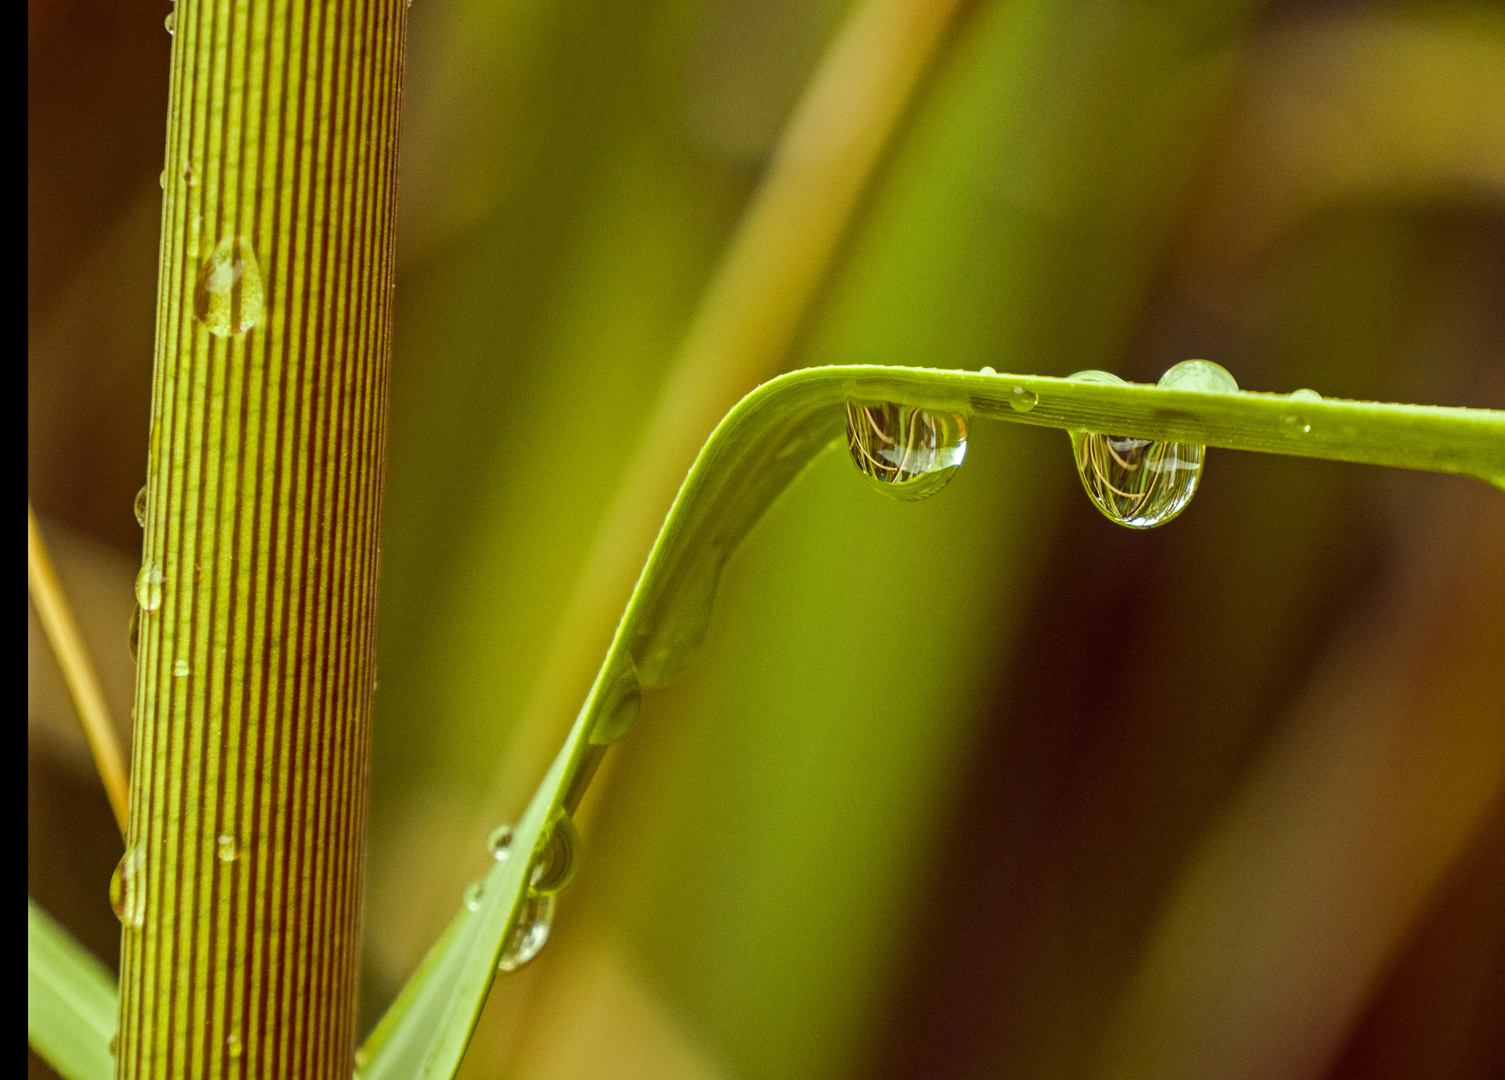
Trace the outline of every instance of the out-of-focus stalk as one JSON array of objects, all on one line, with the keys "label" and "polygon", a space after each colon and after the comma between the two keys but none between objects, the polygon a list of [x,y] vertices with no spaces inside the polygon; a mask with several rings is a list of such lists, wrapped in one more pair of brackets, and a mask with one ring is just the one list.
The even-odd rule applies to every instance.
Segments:
[{"label": "out-of-focus stalk", "polygon": [[393,257],[397,112],[405,19],[403,0],[181,0],[167,27],[175,33],[166,158],[150,458],[142,570],[137,581],[139,640],[129,842],[111,891],[123,925],[118,1076],[348,1077],[351,1071],[374,654],[378,545]]}]

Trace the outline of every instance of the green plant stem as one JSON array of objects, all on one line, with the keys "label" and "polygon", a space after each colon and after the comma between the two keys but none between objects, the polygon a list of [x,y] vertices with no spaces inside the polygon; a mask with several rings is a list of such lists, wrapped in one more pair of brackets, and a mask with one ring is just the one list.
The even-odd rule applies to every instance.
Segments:
[{"label": "green plant stem", "polygon": [[[609,742],[624,735],[633,717],[621,718],[622,685],[630,681],[649,688],[669,680],[689,662],[706,631],[721,568],[769,506],[814,458],[844,435],[845,401],[887,402],[1067,430],[1079,429],[1223,447],[1493,477],[1505,472],[1505,412],[1331,400],[1313,401],[1250,392],[1211,394],[1030,376],[869,366],[808,368],[771,380],[742,400],[717,427],[690,470],[652,549],[593,687],[543,781],[514,830],[511,859],[496,863],[482,882],[477,908],[460,912],[364,1046],[358,1076],[370,1080],[404,1077],[447,1078],[457,1069],[536,864],[546,847],[549,823],[574,811]],[[1062,438],[1062,462],[1071,458]]]},{"label": "green plant stem", "polygon": [[119,883],[122,924],[119,1077],[347,1077],[351,1069],[374,661],[373,654],[393,258],[397,109],[406,6],[403,0],[181,0],[175,13],[144,550],[129,835]]}]

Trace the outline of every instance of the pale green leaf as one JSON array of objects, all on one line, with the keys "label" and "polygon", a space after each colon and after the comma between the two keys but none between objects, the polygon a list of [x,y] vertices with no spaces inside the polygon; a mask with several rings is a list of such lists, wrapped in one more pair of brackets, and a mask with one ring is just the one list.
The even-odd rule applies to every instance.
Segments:
[{"label": "pale green leaf", "polygon": [[28,1038],[33,1049],[67,1080],[108,1080],[115,1075],[115,1061],[109,1046],[117,1028],[118,993],[115,980],[108,970],[42,909],[28,898]]}]

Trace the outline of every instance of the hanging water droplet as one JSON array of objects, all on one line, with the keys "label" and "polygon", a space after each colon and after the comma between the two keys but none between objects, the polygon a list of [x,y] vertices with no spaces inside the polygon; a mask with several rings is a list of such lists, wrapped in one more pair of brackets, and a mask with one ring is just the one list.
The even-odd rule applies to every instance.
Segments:
[{"label": "hanging water droplet", "polygon": [[962,463],[966,455],[967,423],[963,415],[902,406],[892,403],[870,406],[847,402],[847,440],[852,459],[862,473],[883,493],[901,500],[918,500],[941,490]]},{"label": "hanging water droplet", "polygon": [[513,839],[513,826],[509,824],[501,824],[491,831],[486,840],[488,850],[494,859],[498,861],[506,861],[510,856],[510,850]]},{"label": "hanging water droplet", "polygon": [[171,35],[175,33],[175,11],[171,11],[167,15],[164,21],[166,31]]},{"label": "hanging water droplet", "polygon": [[[1162,525],[1178,515],[1189,503],[1199,485],[1205,454],[1205,446],[1075,430],[1069,432],[1076,466],[1089,497],[1104,515],[1127,528],[1149,528]],[[1195,360],[1181,363],[1168,370],[1159,383],[1162,388],[1209,393],[1237,391],[1237,385],[1226,370],[1207,361]],[[1109,384],[1124,384],[1117,376],[1102,371],[1085,371],[1072,376],[1076,380]]]},{"label": "hanging water droplet", "polygon": [[148,563],[141,568],[136,579],[135,590],[137,601],[143,611],[150,612],[157,610],[162,603],[164,576],[161,568],[154,563]]},{"label": "hanging water droplet", "polygon": [[128,647],[133,661],[138,660],[140,630],[141,608],[138,604],[134,606],[128,629]]},{"label": "hanging water droplet", "polygon": [[629,661],[620,667],[607,679],[605,687],[592,696],[597,713],[588,737],[592,744],[605,745],[620,739],[628,731],[638,715],[641,705],[641,690],[635,670]]},{"label": "hanging water droplet", "polygon": [[556,817],[543,846],[543,850],[532,870],[530,878],[530,890],[540,893],[557,892],[565,886],[573,876],[578,866],[580,841],[578,834],[568,813],[559,812]]},{"label": "hanging water droplet", "polygon": [[145,903],[145,849],[139,845],[132,845],[127,847],[112,875],[109,885],[109,897],[112,909],[124,928],[130,930],[140,929],[144,923]]},{"label": "hanging water droplet", "polygon": [[1032,391],[1021,385],[1014,385],[1010,393],[1009,404],[1015,412],[1026,413],[1033,409],[1038,402],[1038,396]]},{"label": "hanging water droplet", "polygon": [[504,973],[514,971],[536,957],[547,942],[555,913],[555,897],[553,893],[541,894],[531,894],[525,898],[519,910],[516,922],[498,963],[498,970]]},{"label": "hanging water droplet", "polygon": [[144,528],[147,522],[148,508],[148,491],[147,486],[143,485],[136,494],[133,505],[134,514],[139,526]]},{"label": "hanging water droplet", "polygon": [[188,676],[191,670],[189,662],[185,659],[179,659],[174,662],[173,669],[173,676],[176,678],[182,678]]},{"label": "hanging water droplet", "polygon": [[229,1058],[233,1059],[237,1059],[241,1057],[243,1052],[242,1041],[240,1037],[237,1033],[232,1031],[226,1036],[226,1053]]},{"label": "hanging water droplet", "polygon": [[221,241],[204,261],[198,275],[194,296],[194,314],[212,334],[226,338],[242,335],[261,322],[264,302],[264,288],[254,251],[249,241],[243,238],[233,237]]},{"label": "hanging water droplet", "polygon": [[166,169],[164,168],[159,175],[159,187],[165,191],[167,186],[167,180],[168,174]]},{"label": "hanging water droplet", "polygon": [[1294,391],[1289,394],[1290,400],[1297,401],[1319,402],[1323,400],[1321,394],[1313,390],[1305,388],[1301,388]]},{"label": "hanging water droplet", "polygon": [[217,858],[222,862],[228,863],[236,861],[240,855],[240,848],[234,836],[227,833],[220,835],[217,839]]},{"label": "hanging water droplet", "polygon": [[462,898],[463,903],[467,910],[474,912],[480,909],[484,890],[483,881],[477,880],[469,884],[464,891]]}]

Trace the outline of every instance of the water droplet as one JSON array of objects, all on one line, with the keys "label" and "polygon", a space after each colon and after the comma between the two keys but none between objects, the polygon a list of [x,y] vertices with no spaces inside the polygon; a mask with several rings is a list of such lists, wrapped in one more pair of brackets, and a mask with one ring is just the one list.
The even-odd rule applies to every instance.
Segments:
[{"label": "water droplet", "polygon": [[221,241],[204,261],[198,275],[194,296],[194,314],[212,334],[225,338],[242,335],[260,323],[263,314],[264,288],[254,251],[249,241],[243,238],[233,237]]},{"label": "water droplet", "polygon": [[243,1052],[242,1040],[238,1034],[233,1031],[226,1036],[226,1052],[228,1057],[232,1059],[237,1059],[241,1057]]},{"label": "water droplet", "polygon": [[1010,393],[1009,404],[1015,412],[1026,413],[1033,409],[1038,402],[1038,396],[1032,391],[1022,385],[1014,385]]},{"label": "water droplet", "polygon": [[166,31],[171,35],[175,33],[175,10],[168,13],[164,21]]},{"label": "water droplet", "polygon": [[630,729],[641,708],[641,689],[635,671],[629,660],[607,678],[605,687],[592,695],[595,717],[588,740],[595,745],[605,745],[620,739]]},{"label": "water droplet", "polygon": [[189,187],[197,186],[199,181],[198,173],[192,163],[185,163],[182,174],[185,185]]},{"label": "water droplet", "polygon": [[236,861],[240,856],[240,848],[234,836],[229,834],[221,834],[217,839],[217,857],[222,862],[228,863]]},{"label": "water droplet", "polygon": [[165,191],[167,186],[167,170],[163,169],[159,175],[159,187]]},{"label": "water droplet", "polygon": [[160,567],[153,563],[148,563],[141,568],[136,579],[135,588],[137,601],[143,611],[150,612],[157,610],[162,603],[164,576]]},{"label": "water droplet", "polygon": [[148,512],[148,491],[147,486],[143,485],[136,494],[133,506],[134,514],[139,526],[145,528]]},{"label": "water droplet", "polygon": [[1294,401],[1298,401],[1319,402],[1323,400],[1321,394],[1311,389],[1302,388],[1294,391],[1288,397]]},{"label": "water droplet", "polygon": [[140,929],[144,923],[145,905],[145,851],[141,845],[132,845],[127,847],[112,875],[109,886],[109,897],[112,909],[123,926],[129,930]]},{"label": "water droplet", "polygon": [[847,402],[847,440],[852,459],[862,473],[882,492],[900,500],[918,500],[941,490],[962,463],[966,455],[967,421],[961,414],[931,411],[888,403],[870,406]]},{"label": "water droplet", "polygon": [[525,898],[519,910],[516,923],[509,937],[498,964],[498,970],[504,973],[514,971],[537,956],[547,942],[554,917],[555,897],[552,893],[544,894],[531,894]]},{"label": "water droplet", "polygon": [[118,1056],[119,1042],[118,1031],[111,1035],[108,1045],[108,1051],[112,1057]]},{"label": "water droplet", "polygon": [[506,861],[510,856],[510,849],[513,839],[513,825],[503,823],[492,830],[486,841],[488,850],[494,859],[498,861]]},{"label": "water droplet", "polygon": [[[1069,432],[1077,469],[1090,499],[1106,517],[1129,528],[1150,528],[1164,524],[1184,510],[1195,493],[1200,480],[1205,454],[1205,446],[1075,430]],[[1201,392],[1233,392],[1238,388],[1230,375],[1218,365],[1194,359],[1175,366],[1158,383],[1163,388]],[[1091,371],[1075,374],[1072,378],[1090,382],[1121,385],[1124,381],[1108,372]]]},{"label": "water droplet", "polygon": [[189,663],[186,659],[179,659],[174,662],[173,669],[173,677],[180,678],[188,676],[191,670]]},{"label": "water droplet", "polygon": [[979,372],[980,374],[992,376],[997,374],[996,370],[990,366],[983,366]]},{"label": "water droplet", "polygon": [[480,909],[484,890],[483,881],[477,880],[467,886],[462,897],[463,902],[466,909],[473,912]]},{"label": "water droplet", "polygon": [[580,841],[571,819],[567,813],[558,813],[543,846],[543,850],[531,872],[530,890],[539,893],[553,893],[563,888],[573,876],[578,866]]},{"label": "water droplet", "polygon": [[128,629],[128,647],[133,661],[138,660],[140,630],[141,608],[138,604],[134,606]]}]

